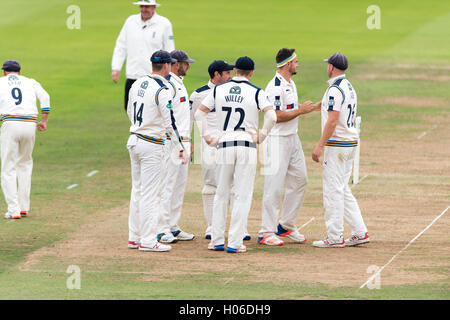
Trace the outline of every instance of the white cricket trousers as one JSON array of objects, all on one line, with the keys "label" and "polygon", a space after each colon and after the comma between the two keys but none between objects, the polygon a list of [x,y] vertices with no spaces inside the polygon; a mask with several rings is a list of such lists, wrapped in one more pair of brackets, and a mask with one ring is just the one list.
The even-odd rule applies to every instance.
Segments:
[{"label": "white cricket trousers", "polygon": [[214,200],[212,222],[212,241],[213,245],[218,245],[225,244],[225,232],[229,199],[232,187],[234,192],[231,208],[231,215],[228,236],[228,247],[236,249],[239,249],[243,243],[243,238],[246,230],[248,215],[251,207],[257,162],[257,151],[255,147],[237,146],[230,146],[217,149],[217,158],[218,182],[216,194]]},{"label": "white cricket trousers", "polygon": [[277,230],[277,221],[279,216],[282,197],[284,186],[286,189],[279,222],[285,230],[297,230],[296,224],[304,199],[307,183],[307,175],[305,159],[300,140],[297,134],[287,136],[269,136],[263,143],[264,169],[264,191],[262,205],[262,225],[259,233],[259,237],[263,237],[269,234],[274,234]]},{"label": "white cricket trousers", "polygon": [[335,147],[325,146],[324,151],[323,174],[323,199],[325,211],[325,221],[328,238],[333,241],[342,241],[344,229],[344,219],[350,226],[352,230],[352,235],[364,235],[367,231],[357,201],[353,195],[348,184],[352,171],[353,162],[355,155],[356,147]]},{"label": "white cricket trousers", "polygon": [[[167,140],[166,143],[167,144],[166,149],[167,154],[165,162],[163,187],[161,199],[161,207],[159,224],[158,229],[158,233],[168,233],[180,230],[178,223],[181,216],[185,190],[187,182],[189,163],[182,164],[179,155],[180,150],[178,146],[173,148],[174,144]],[[182,141],[186,152],[190,153],[190,142]]]},{"label": "white cricket trousers", "polygon": [[157,225],[159,216],[161,189],[162,172],[165,150],[163,145],[145,141],[141,139],[137,139],[136,144],[128,147],[130,155],[131,165],[132,187],[130,203],[129,224],[129,241],[138,241],[145,246],[151,246],[155,244],[156,240]]},{"label": "white cricket trousers", "polygon": [[8,121],[2,123],[1,132],[1,185],[8,208],[8,214],[15,216],[19,215],[21,211],[29,211],[30,207],[30,195],[33,164],[32,154],[35,142],[36,126],[36,122]]},{"label": "white cricket trousers", "polygon": [[217,166],[216,162],[217,152],[217,148],[209,146],[202,138],[202,169],[203,181],[204,185],[202,191],[202,195],[204,215],[207,223],[207,228],[205,232],[207,234],[211,234],[212,222],[212,215],[214,202],[214,198],[216,193],[217,185]]}]

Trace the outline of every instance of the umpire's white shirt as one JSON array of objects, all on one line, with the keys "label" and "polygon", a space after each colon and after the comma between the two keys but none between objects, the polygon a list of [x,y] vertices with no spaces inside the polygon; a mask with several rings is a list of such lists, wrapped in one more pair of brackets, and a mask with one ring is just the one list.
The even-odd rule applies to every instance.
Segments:
[{"label": "umpire's white shirt", "polygon": [[0,114],[3,116],[10,115],[33,116],[37,116],[38,114],[36,99],[39,99],[42,113],[48,113],[50,110],[50,98],[48,94],[36,80],[28,78],[27,77],[15,74],[10,74],[0,78]]},{"label": "umpire's white shirt", "polygon": [[144,22],[141,18],[141,14],[133,15],[128,18],[122,28],[116,42],[112,60],[112,70],[121,70],[124,60],[127,59],[126,66],[126,77],[129,79],[136,79],[152,73],[152,68],[150,59],[153,53],[158,50],[164,50],[170,52],[175,49],[173,37],[172,25],[168,19],[155,13],[151,19]]},{"label": "umpire's white shirt", "polygon": [[[287,112],[290,112],[298,109],[298,98],[296,85],[292,79],[288,82],[282,75],[277,72],[272,80],[268,84],[265,91],[270,101],[276,110]],[[285,122],[275,124],[270,133],[271,136],[284,136],[296,134],[298,130],[298,117]]]},{"label": "umpire's white shirt", "polygon": [[327,145],[342,141],[354,143],[358,138],[358,133],[354,123],[357,110],[357,96],[355,91],[350,83],[346,78],[344,74],[333,78],[328,81],[329,86],[324,95],[322,101],[321,111],[322,125],[322,132],[328,119],[328,111],[336,111],[340,112],[339,119],[334,132],[329,141],[331,141]]},{"label": "umpire's white shirt", "polygon": [[253,143],[253,136],[257,134],[258,128],[258,112],[268,106],[272,106],[264,91],[250,83],[246,77],[233,77],[233,79],[225,83],[216,86],[201,103],[211,110],[215,109],[217,117],[217,129],[222,135],[218,142],[240,140],[245,140]]}]

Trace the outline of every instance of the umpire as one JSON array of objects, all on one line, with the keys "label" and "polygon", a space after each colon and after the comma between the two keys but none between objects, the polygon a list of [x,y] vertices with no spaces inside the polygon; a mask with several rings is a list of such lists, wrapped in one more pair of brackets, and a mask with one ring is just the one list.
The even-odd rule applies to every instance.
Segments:
[{"label": "umpire", "polygon": [[173,51],[175,47],[171,22],[166,18],[156,13],[156,7],[161,6],[154,0],[142,0],[133,3],[140,6],[140,14],[132,15],[126,20],[116,41],[112,59],[112,80],[117,83],[120,75],[120,71],[126,58],[126,77],[124,101],[124,107],[126,112],[129,92],[132,85],[137,79],[146,75],[151,74],[152,70],[150,59],[153,53],[159,50],[164,50],[169,52]]}]

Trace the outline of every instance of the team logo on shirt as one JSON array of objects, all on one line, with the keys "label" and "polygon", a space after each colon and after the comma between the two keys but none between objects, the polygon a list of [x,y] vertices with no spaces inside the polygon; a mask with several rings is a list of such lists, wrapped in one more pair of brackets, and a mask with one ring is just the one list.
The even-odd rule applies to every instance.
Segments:
[{"label": "team logo on shirt", "polygon": [[183,96],[184,97],[180,97],[180,102],[185,102],[186,100],[187,99]]},{"label": "team logo on shirt", "polygon": [[241,94],[241,88],[239,86],[235,86],[231,88],[229,92],[231,94]]},{"label": "team logo on shirt", "polygon": [[281,105],[280,96],[276,96],[274,102],[274,106],[279,108]]},{"label": "team logo on shirt", "polygon": [[335,104],[334,98],[335,97],[331,96],[330,95],[328,103],[328,107],[333,107]]},{"label": "team logo on shirt", "polygon": [[147,89],[148,85],[148,81],[144,81],[141,85],[141,88],[146,89]]}]

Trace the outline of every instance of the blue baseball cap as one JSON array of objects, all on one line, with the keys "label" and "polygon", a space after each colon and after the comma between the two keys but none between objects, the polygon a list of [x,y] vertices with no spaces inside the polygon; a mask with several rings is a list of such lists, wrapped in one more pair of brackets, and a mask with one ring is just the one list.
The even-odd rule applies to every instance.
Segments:
[{"label": "blue baseball cap", "polygon": [[329,58],[324,60],[324,62],[326,62],[332,65],[338,69],[342,70],[346,70],[348,67],[348,61],[345,55],[344,55],[340,53],[333,53]]},{"label": "blue baseball cap", "polygon": [[14,60],[8,60],[4,62],[2,68],[4,71],[11,72],[19,72],[21,69],[21,67],[18,61]]},{"label": "blue baseball cap", "polygon": [[242,70],[254,70],[254,66],[255,66],[254,62],[250,57],[246,56],[245,56],[237,59],[235,65],[236,68]]},{"label": "blue baseball cap", "polygon": [[169,53],[169,52],[163,50],[159,50],[155,52],[154,52],[151,57],[151,62],[156,64],[173,63],[177,62],[177,60],[173,59]]},{"label": "blue baseball cap", "polygon": [[227,71],[231,71],[236,66],[232,65],[231,65],[226,62],[222,60],[215,60],[209,65],[208,70],[208,72],[212,79],[214,77],[214,73],[217,71],[218,72]]}]

